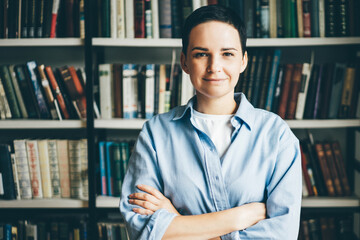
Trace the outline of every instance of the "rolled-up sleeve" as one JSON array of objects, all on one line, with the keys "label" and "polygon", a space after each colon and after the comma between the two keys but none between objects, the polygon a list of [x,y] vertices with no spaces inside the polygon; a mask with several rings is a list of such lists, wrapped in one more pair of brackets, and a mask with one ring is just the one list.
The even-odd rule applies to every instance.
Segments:
[{"label": "rolled-up sleeve", "polygon": [[128,196],[132,193],[139,192],[140,190],[136,188],[136,185],[141,184],[149,185],[157,189],[162,192],[162,180],[157,161],[155,150],[147,129],[147,124],[145,124],[139,136],[129,162],[128,169],[125,176],[122,188],[122,191],[120,203],[120,211],[126,222],[127,228],[131,239],[161,239],[169,225],[176,215],[176,214],[171,213],[164,209],[157,210],[153,215],[141,215],[132,211],[133,208],[138,206],[133,205],[128,202]]},{"label": "rolled-up sleeve", "polygon": [[267,194],[266,204],[267,214],[267,219],[263,220],[251,227],[240,232],[240,239],[297,239],[298,235],[299,227],[301,204],[302,179],[301,170],[301,154],[298,140],[289,129],[280,139],[277,157],[275,167],[266,190]]}]

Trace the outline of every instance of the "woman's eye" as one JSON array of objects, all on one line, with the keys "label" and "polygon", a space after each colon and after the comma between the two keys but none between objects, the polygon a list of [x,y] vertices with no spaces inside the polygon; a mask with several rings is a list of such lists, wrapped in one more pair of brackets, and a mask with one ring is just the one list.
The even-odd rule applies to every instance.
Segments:
[{"label": "woman's eye", "polygon": [[206,53],[200,52],[201,53],[197,53],[193,56],[195,56],[195,58],[204,57],[208,55]]},{"label": "woman's eye", "polygon": [[229,52],[226,52],[222,55],[227,56],[234,56],[234,54]]}]

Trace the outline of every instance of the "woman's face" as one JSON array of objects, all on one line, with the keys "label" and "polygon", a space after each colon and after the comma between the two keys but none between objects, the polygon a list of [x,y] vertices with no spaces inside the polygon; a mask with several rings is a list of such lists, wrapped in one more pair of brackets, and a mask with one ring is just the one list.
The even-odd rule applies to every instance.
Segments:
[{"label": "woman's face", "polygon": [[191,30],[189,37],[189,43],[186,57],[182,52],[181,59],[182,67],[185,72],[189,74],[193,85],[196,90],[198,97],[204,97],[210,99],[220,98],[225,96],[233,98],[234,88],[239,78],[240,73],[245,70],[247,63],[247,53],[243,57],[240,41],[239,32],[231,25],[217,21],[210,21],[198,25]]}]

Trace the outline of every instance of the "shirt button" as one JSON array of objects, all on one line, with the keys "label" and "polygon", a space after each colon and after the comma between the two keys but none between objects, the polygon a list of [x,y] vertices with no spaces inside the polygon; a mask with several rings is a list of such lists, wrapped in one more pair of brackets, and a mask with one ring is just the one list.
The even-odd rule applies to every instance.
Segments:
[{"label": "shirt button", "polygon": [[219,180],[219,177],[217,176],[214,178],[217,180]]}]

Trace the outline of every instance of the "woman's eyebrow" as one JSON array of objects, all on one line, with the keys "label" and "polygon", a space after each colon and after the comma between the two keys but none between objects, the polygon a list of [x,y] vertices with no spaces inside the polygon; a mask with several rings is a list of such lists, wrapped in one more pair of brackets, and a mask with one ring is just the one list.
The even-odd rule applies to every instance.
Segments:
[{"label": "woman's eyebrow", "polygon": [[221,51],[227,51],[231,50],[238,51],[238,49],[234,48],[222,48]]},{"label": "woman's eyebrow", "polygon": [[198,47],[194,47],[194,49],[193,47],[191,51],[198,50],[204,51],[208,51],[208,49],[206,48]]}]

